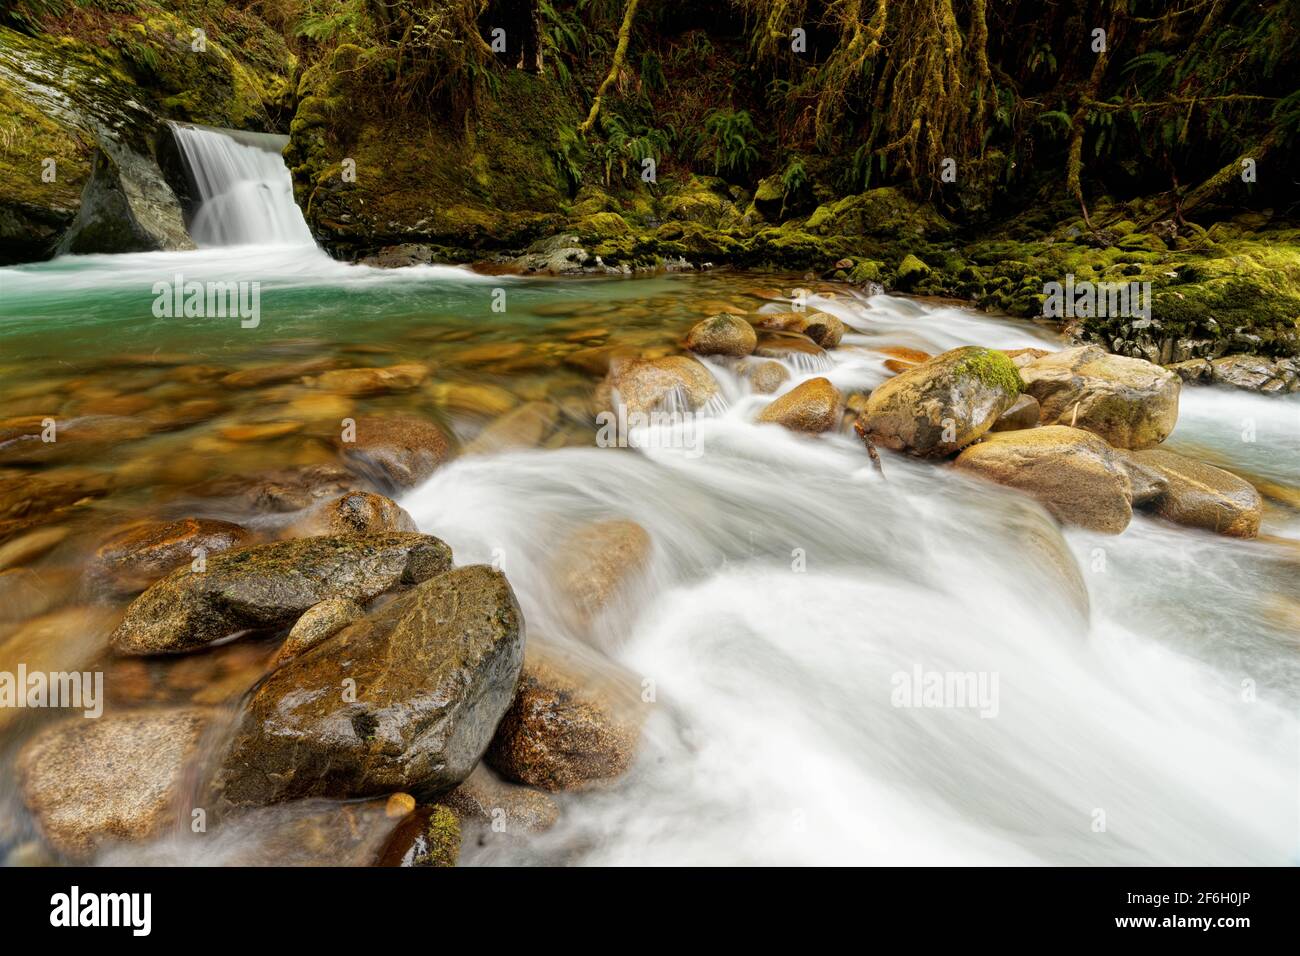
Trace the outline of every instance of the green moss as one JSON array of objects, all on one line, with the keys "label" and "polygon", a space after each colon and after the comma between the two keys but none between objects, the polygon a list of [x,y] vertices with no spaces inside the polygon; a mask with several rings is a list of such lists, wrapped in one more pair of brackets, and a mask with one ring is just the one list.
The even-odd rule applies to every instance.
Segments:
[{"label": "green moss", "polygon": [[987,386],[1017,396],[1024,388],[1018,369],[1012,360],[1004,352],[978,347],[970,347],[967,352],[954,366],[954,372],[959,375],[974,377]]},{"label": "green moss", "polygon": [[929,266],[915,255],[909,253],[901,261],[896,271],[895,280],[896,285],[902,289],[910,289],[914,287],[932,271]]},{"label": "green moss", "polygon": [[429,842],[429,852],[420,859],[420,865],[439,867],[454,867],[458,859],[461,843],[461,834],[459,822],[454,812],[445,806],[439,804],[433,806],[425,831]]}]

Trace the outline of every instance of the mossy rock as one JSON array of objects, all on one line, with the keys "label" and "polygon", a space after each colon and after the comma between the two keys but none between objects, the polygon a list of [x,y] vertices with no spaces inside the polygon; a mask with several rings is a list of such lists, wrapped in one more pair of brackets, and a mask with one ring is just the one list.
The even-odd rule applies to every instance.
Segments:
[{"label": "mossy rock", "polygon": [[897,238],[938,238],[949,234],[953,227],[930,206],[911,199],[894,187],[882,187],[819,206],[808,218],[803,227],[804,231],[815,235],[870,236]]},{"label": "mossy rock", "polygon": [[908,254],[901,261],[895,273],[895,284],[898,288],[906,290],[914,287],[931,272],[930,266],[912,254]]}]

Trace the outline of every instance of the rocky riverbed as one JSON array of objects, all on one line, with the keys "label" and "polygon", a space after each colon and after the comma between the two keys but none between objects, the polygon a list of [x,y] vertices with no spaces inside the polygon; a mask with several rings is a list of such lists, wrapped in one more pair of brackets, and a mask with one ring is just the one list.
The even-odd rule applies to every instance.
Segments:
[{"label": "rocky riverbed", "polygon": [[[1299,493],[1294,398],[1251,394],[1067,340],[1051,324],[992,319],[938,303],[864,295],[850,285],[797,276],[724,274],[631,280],[499,280],[451,270],[388,272],[337,266],[269,289],[262,333],[246,334],[209,319],[160,324],[129,308],[132,256],[8,272],[16,303],[40,319],[8,324],[0,444],[0,671],[102,673],[106,706],[97,720],[42,709],[0,709],[5,775],[0,835],[8,861],[391,863],[621,860],[804,861],[827,859],[833,794],[875,794],[899,835],[934,827],[954,841],[934,859],[1178,861],[1185,848],[1153,829],[1127,847],[1093,847],[1062,820],[1049,746],[1032,728],[1060,705],[1055,731],[1082,748],[1077,769],[1145,827],[1156,792],[1185,824],[1240,793],[1197,794],[1197,776],[1149,766],[1152,746],[1209,747],[1251,787],[1259,823],[1278,818],[1286,782],[1269,768],[1262,728],[1285,726],[1300,674],[1283,635],[1294,629]],[[889,708],[890,672],[915,659],[1004,674],[1004,719]],[[1141,561],[1166,600],[1187,603],[1179,637],[1141,627],[1130,633],[1153,658],[1104,680]],[[948,801],[945,780],[992,792],[987,768],[1020,752],[1038,765],[1015,797],[1056,809],[1022,841],[1003,808]],[[1197,662],[1198,676],[1156,694],[1167,708],[1206,707],[1222,726],[1176,727],[1141,706],[1128,717],[1150,727],[1122,745],[1121,688],[1178,659]],[[1257,440],[1225,453],[1237,414],[1185,435],[1180,411],[1235,399],[1250,401]],[[1198,847],[1216,859],[1271,859],[1284,848],[1244,821]],[[1263,706],[1240,714],[1211,688],[1239,671],[1258,674]],[[1168,543],[1206,555],[1176,576],[1164,569]],[[854,851],[893,859],[889,844],[852,826]],[[1201,633],[1225,612],[1236,617],[1226,642]],[[90,296],[119,313],[110,335],[89,307]],[[501,286],[511,307],[488,324],[481,317]],[[1195,595],[1203,575],[1223,589],[1212,609]],[[810,795],[796,778],[819,771],[833,776]],[[1104,752],[1133,774],[1121,792]],[[929,748],[953,762],[941,773],[920,756]],[[909,792],[927,811],[889,809]],[[737,818],[702,837],[718,813]]]}]

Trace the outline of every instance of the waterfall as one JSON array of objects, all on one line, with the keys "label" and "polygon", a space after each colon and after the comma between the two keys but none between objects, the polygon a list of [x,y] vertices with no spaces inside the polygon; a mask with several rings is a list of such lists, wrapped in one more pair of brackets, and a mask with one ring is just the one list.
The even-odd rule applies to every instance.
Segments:
[{"label": "waterfall", "polygon": [[291,177],[280,154],[287,141],[287,136],[222,129],[185,124],[171,125],[194,187],[198,205],[190,225],[191,236],[198,247],[229,246],[249,244],[301,245],[314,243],[308,227],[293,198]]}]

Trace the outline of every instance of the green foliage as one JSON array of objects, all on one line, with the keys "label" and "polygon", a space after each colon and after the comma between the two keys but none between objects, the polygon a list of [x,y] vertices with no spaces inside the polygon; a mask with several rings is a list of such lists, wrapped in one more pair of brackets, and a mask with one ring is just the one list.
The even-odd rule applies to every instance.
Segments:
[{"label": "green foliage", "polygon": [[712,153],[714,173],[729,177],[745,177],[758,159],[758,151],[755,143],[759,134],[747,110],[715,109],[706,116],[704,124],[705,146]]}]

